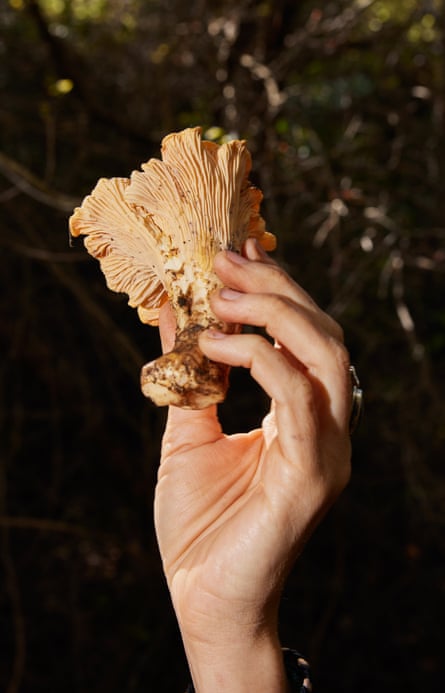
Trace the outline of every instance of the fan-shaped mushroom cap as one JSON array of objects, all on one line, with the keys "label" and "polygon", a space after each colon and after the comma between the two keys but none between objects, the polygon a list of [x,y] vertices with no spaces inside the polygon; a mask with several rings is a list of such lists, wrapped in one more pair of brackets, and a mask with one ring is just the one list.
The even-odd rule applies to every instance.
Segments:
[{"label": "fan-shaped mushroom cap", "polygon": [[114,178],[112,179],[100,179],[91,194],[84,199],[81,207],[76,208],[69,221],[70,233],[74,236],[85,235],[85,245],[89,253],[99,261],[108,286],[111,290],[128,294],[130,306],[138,308],[139,317],[144,323],[157,325],[159,309],[167,298],[163,284],[164,268],[160,261],[155,239],[146,225],[146,220],[125,200],[124,193],[130,182],[127,178]]}]

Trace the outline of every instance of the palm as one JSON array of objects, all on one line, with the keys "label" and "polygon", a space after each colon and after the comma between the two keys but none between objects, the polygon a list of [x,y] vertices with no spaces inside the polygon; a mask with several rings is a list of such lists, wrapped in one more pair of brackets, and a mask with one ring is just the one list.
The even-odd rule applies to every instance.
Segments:
[{"label": "palm", "polygon": [[[203,603],[211,599],[213,611],[216,603],[222,608],[235,599],[240,603],[252,600],[252,585],[256,584],[260,600],[278,588],[291,556],[296,530],[287,520],[295,508],[296,466],[287,463],[278,443],[274,418],[270,415],[266,420],[267,433],[262,429],[229,437],[222,434],[212,413],[208,412],[193,417],[175,411],[167,428],[156,496],[156,515],[158,536],[165,569],[174,600],[186,603],[192,608],[190,600],[194,600],[195,608],[204,609]],[[298,527],[306,527],[307,522],[299,522]]]}]

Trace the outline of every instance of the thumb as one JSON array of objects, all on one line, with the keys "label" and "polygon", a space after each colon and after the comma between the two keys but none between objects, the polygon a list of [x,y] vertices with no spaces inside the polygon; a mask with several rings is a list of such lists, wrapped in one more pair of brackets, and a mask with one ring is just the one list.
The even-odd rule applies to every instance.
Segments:
[{"label": "thumb", "polygon": [[161,307],[159,313],[159,329],[163,354],[170,351],[174,348],[176,326],[176,319],[170,303],[167,300]]},{"label": "thumb", "polygon": [[[170,405],[162,444],[161,461],[179,452],[184,452],[216,441],[223,437],[222,429],[218,420],[216,404],[201,410],[187,410]],[[163,354],[173,349],[175,340],[176,324],[175,316],[170,304],[166,302],[160,309],[159,320],[159,327]]]}]

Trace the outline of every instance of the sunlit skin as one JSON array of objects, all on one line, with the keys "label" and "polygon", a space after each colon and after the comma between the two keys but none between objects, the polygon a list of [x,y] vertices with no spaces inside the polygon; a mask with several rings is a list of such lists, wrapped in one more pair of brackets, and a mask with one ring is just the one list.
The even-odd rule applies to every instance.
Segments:
[{"label": "sunlit skin", "polygon": [[[226,436],[221,430],[215,406],[198,412],[170,408],[163,442],[155,504],[155,519],[162,560],[197,693],[283,693],[287,688],[277,631],[277,612],[284,580],[311,533],[346,484],[350,473],[350,442],[348,428],[351,398],[348,353],[343,345],[341,327],[315,305],[312,299],[251,239],[246,244],[243,257],[224,252],[215,257],[215,271],[226,286],[211,299],[212,311],[223,321],[264,327],[272,341],[253,333],[223,335],[210,331],[201,334],[200,347],[209,358],[235,366],[245,367],[271,398],[271,408],[261,427],[248,433]],[[164,349],[169,349],[174,338],[174,317],[166,306],[159,321]]]}]

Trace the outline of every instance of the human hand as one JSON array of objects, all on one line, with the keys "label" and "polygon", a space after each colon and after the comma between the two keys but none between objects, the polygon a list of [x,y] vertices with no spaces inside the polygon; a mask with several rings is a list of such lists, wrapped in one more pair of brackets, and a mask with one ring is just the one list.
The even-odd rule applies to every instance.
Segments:
[{"label": "human hand", "polygon": [[[199,412],[170,408],[163,444],[155,504],[156,527],[164,568],[197,690],[246,691],[239,672],[254,644],[257,669],[260,651],[262,664],[271,673],[275,688],[262,676],[265,691],[286,690],[279,660],[276,627],[278,604],[284,580],[313,529],[348,481],[350,470],[350,444],[348,426],[351,398],[348,354],[342,342],[342,329],[315,305],[311,298],[252,240],[247,241],[244,257],[222,252],[215,258],[215,270],[226,288],[212,297],[212,310],[223,321],[264,327],[276,345],[256,333],[224,335],[207,330],[200,337],[200,348],[210,359],[247,368],[271,398],[271,409],[260,428],[249,433],[225,436],[220,427],[214,406]],[[172,316],[165,309],[161,316],[161,335],[166,346],[173,337]],[[215,668],[215,652],[226,661],[224,671]]]}]

